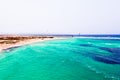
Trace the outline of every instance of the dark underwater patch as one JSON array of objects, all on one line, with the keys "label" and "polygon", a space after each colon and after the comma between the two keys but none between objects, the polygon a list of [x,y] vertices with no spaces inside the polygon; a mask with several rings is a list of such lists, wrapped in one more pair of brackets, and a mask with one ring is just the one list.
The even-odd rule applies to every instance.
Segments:
[{"label": "dark underwater patch", "polygon": [[111,48],[103,47],[99,47],[99,49],[104,50],[109,52],[114,53],[120,54],[120,48]]},{"label": "dark underwater patch", "polygon": [[22,47],[20,46],[13,46],[15,47],[6,48],[8,49],[3,49],[3,51],[7,52],[12,51],[17,48]]},{"label": "dark underwater patch", "polygon": [[120,54],[120,48],[113,48],[101,47],[90,44],[80,44],[80,46],[87,47],[94,47],[102,50],[109,51],[107,52],[113,53]]},{"label": "dark underwater patch", "polygon": [[101,39],[97,38],[99,39],[92,39],[95,40],[99,41],[97,40],[101,41],[101,40],[105,42],[109,42],[108,41],[112,43],[115,43],[120,41],[120,39],[114,39],[116,38],[112,39],[103,39],[99,38]]},{"label": "dark underwater patch", "polygon": [[118,47],[119,48],[115,48],[103,47],[90,44],[80,44],[80,46],[85,47],[89,47],[98,48],[98,49],[106,51],[112,53],[111,55],[107,56],[100,54],[102,55],[98,54],[97,54],[93,52],[94,53],[88,53],[90,52],[86,53],[81,54],[87,57],[89,57],[95,60],[96,61],[108,64],[120,64],[120,48]]},{"label": "dark underwater patch", "polygon": [[108,64],[120,64],[120,61],[118,61],[112,58],[104,56],[99,55],[97,55],[91,58],[95,59],[94,60]]},{"label": "dark underwater patch", "polygon": [[91,44],[80,44],[80,46],[87,47],[97,47]]}]

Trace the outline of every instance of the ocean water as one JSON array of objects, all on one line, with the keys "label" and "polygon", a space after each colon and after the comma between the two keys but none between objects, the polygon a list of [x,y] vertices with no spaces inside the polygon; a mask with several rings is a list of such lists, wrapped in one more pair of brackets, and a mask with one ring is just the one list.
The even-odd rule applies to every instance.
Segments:
[{"label": "ocean water", "polygon": [[71,38],[67,39],[59,40],[48,41],[35,43],[23,46],[18,48],[14,48],[7,50],[4,52],[0,53],[0,80],[120,80],[120,39],[108,38],[81,38],[77,37],[79,38]]}]

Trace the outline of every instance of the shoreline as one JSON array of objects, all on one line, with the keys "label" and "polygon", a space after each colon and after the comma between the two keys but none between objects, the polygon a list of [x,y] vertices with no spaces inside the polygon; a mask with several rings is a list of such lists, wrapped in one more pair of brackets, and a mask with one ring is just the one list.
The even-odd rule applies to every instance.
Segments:
[{"label": "shoreline", "polygon": [[52,38],[44,38],[30,39],[26,40],[17,42],[18,43],[10,44],[0,44],[0,52],[6,51],[13,48],[17,48],[25,45],[34,43],[38,42],[42,42],[46,41],[55,40],[65,39],[67,38],[59,37],[54,37]]}]

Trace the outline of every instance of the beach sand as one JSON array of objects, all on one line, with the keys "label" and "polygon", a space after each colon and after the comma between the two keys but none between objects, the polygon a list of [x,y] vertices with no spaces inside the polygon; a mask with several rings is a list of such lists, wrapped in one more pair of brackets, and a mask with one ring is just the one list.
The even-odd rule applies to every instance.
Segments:
[{"label": "beach sand", "polygon": [[[38,42],[49,40],[60,39],[62,38],[54,37],[35,37],[31,38],[30,36],[30,39],[27,35],[27,39],[22,40],[22,39],[19,40],[19,39],[18,40],[12,39],[13,40],[9,39],[8,38],[7,36],[5,39],[5,36],[3,40],[3,37],[0,37],[1,39],[0,40],[2,40],[2,43],[0,43],[0,51],[3,51],[13,47],[16,47],[24,45],[33,43]],[[8,41],[10,42],[6,42],[5,43],[6,39],[7,37],[7,40],[10,40]],[[20,38],[22,37],[16,37],[19,38]],[[15,38],[17,38],[15,37],[13,37]],[[13,41],[14,41],[14,42],[13,43]]]}]

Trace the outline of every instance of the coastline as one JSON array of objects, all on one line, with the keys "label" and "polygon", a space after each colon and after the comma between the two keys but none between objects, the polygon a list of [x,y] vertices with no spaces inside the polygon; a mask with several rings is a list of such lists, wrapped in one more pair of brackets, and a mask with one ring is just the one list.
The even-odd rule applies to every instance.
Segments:
[{"label": "coastline", "polygon": [[34,43],[39,42],[47,41],[51,40],[64,39],[66,38],[58,37],[54,37],[52,38],[44,38],[30,39],[26,40],[17,42],[18,43],[10,44],[0,44],[0,52],[5,51],[8,49],[19,47],[25,45]]}]

